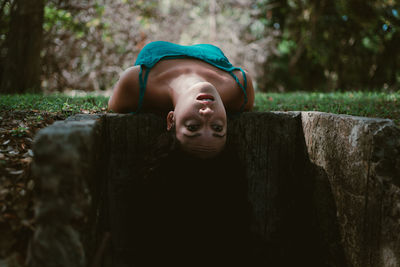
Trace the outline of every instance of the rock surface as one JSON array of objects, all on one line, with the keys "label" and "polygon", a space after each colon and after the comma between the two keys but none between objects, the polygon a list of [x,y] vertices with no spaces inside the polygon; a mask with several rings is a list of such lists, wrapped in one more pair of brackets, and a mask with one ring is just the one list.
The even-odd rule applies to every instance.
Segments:
[{"label": "rock surface", "polygon": [[400,190],[399,186],[400,172],[400,130],[389,120],[377,119],[313,112],[302,112],[302,118],[303,130],[309,156],[312,162],[323,169],[326,173],[334,195],[343,246],[349,263],[353,266],[400,266]]},{"label": "rock surface", "polygon": [[92,120],[84,121],[60,121],[40,131],[35,138],[34,153],[34,164],[33,171],[38,179],[37,183],[35,213],[37,224],[35,233],[30,243],[28,262],[29,266],[86,266],[85,250],[89,250],[89,246],[84,247],[81,232],[91,229],[91,225],[76,225],[75,222],[88,222],[88,215],[93,207],[92,202],[93,192],[90,187],[91,179],[95,179],[94,160],[96,153],[95,147],[98,131],[97,121]]},{"label": "rock surface", "polygon": [[[245,113],[229,121],[228,146],[234,146],[245,164],[248,187],[248,197],[251,204],[252,257],[258,266],[291,266],[305,264],[312,266],[398,266],[400,258],[400,132],[391,121],[312,112],[290,112],[286,113]],[[132,266],[132,253],[131,222],[136,219],[132,210],[132,188],[138,187],[137,177],[145,152],[149,149],[154,138],[164,131],[164,118],[149,114],[143,114],[138,116],[109,114],[104,116],[75,116],[64,122],[58,122],[40,132],[35,139],[35,173],[39,180],[36,207],[37,229],[30,247],[30,266],[84,266],[89,263],[103,262],[103,266]]]}]

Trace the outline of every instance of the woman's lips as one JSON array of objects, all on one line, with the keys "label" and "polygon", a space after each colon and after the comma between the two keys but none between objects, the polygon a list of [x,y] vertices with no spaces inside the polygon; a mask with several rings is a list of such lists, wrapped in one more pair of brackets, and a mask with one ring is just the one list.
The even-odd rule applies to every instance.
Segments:
[{"label": "woman's lips", "polygon": [[203,101],[212,101],[216,100],[213,98],[215,97],[209,94],[199,94],[196,98],[196,100]]}]

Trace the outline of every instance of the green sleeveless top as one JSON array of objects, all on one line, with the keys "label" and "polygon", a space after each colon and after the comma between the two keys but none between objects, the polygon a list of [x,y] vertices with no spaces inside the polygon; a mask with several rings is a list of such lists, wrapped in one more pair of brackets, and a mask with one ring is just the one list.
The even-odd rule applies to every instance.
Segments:
[{"label": "green sleeveless top", "polygon": [[[161,60],[164,59],[192,58],[199,59],[227,72],[234,78],[244,93],[244,103],[242,104],[241,111],[243,110],[248,100],[246,89],[247,85],[247,81],[245,73],[242,68],[234,67],[219,48],[213,45],[207,44],[200,44],[189,46],[185,46],[163,41],[156,41],[148,44],[143,48],[139,54],[135,63],[135,66],[140,65],[139,80],[140,86],[138,107],[135,113],[139,112],[142,106],[148,77],[151,68]],[[241,70],[244,80],[244,84],[242,85],[237,77],[233,72],[235,70]],[[146,68],[143,72],[143,66]]]}]

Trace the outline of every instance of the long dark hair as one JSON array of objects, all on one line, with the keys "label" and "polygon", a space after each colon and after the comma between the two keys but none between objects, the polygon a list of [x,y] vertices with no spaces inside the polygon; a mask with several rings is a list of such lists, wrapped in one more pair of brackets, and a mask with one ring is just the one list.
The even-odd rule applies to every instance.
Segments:
[{"label": "long dark hair", "polygon": [[151,177],[153,172],[159,168],[162,162],[163,162],[172,154],[177,150],[180,142],[177,140],[174,126],[171,130],[164,132],[158,136],[150,147],[152,148],[144,155],[144,163],[140,171],[142,180],[145,181]]},{"label": "long dark hair", "polygon": [[[139,235],[139,262],[153,260],[153,267],[158,265],[157,259],[162,259],[161,264],[172,263],[176,266],[180,266],[179,262],[187,266],[196,266],[195,258],[199,266],[210,266],[208,261],[212,258],[216,265],[225,266],[230,263],[236,264],[245,259],[249,225],[249,210],[247,198],[247,182],[245,178],[245,170],[238,158],[233,146],[228,146],[219,154],[215,157],[207,159],[201,159],[188,154],[182,150],[173,130],[159,136],[147,158],[146,163],[143,168],[145,170],[142,194],[144,204],[141,217],[142,221]],[[189,264],[186,260],[193,259]]]}]

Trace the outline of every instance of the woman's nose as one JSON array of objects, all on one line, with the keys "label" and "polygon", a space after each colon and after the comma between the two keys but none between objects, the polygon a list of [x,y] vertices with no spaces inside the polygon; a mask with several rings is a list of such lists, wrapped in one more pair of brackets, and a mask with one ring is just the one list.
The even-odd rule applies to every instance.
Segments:
[{"label": "woman's nose", "polygon": [[200,114],[204,116],[210,116],[215,112],[207,106],[204,107],[202,107],[199,111]]}]

